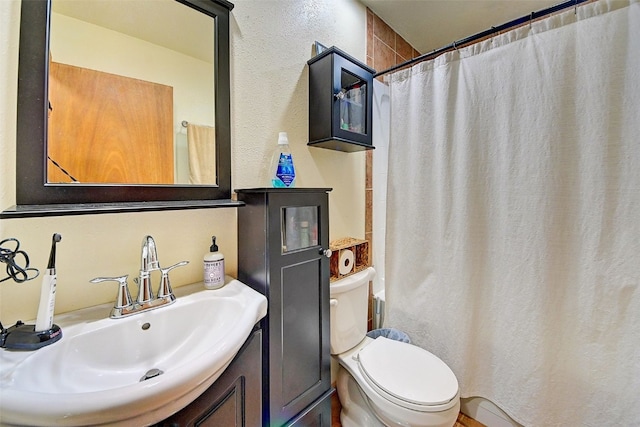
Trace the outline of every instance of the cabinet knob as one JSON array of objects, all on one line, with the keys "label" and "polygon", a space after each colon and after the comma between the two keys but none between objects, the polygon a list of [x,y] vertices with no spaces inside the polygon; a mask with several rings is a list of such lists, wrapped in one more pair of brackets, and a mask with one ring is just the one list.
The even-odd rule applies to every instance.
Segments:
[{"label": "cabinet knob", "polygon": [[325,257],[330,258],[332,253],[331,249],[322,249],[322,247],[319,251],[319,254],[322,255],[327,256]]}]

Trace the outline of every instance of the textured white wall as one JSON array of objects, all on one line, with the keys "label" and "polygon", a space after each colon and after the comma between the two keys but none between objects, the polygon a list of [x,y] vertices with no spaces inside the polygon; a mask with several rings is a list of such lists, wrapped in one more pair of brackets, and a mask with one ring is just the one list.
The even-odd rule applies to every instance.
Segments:
[{"label": "textured white wall", "polygon": [[307,146],[308,138],[308,68],[306,63],[311,57],[313,42],[318,41],[326,46],[335,45],[364,62],[366,53],[365,9],[358,1],[332,0],[237,0],[231,19],[233,93],[232,100],[234,188],[265,186],[269,183],[269,161],[277,141],[279,131],[287,131],[297,171],[297,185],[301,187],[331,187],[330,200],[331,239],[349,236],[364,238],[364,153],[344,153]]},{"label": "textured white wall", "polygon": [[[232,62],[232,188],[258,187],[267,185],[267,165],[279,131],[288,131],[301,187],[334,187],[330,200],[331,239],[345,236],[364,237],[364,153],[349,154],[307,147],[308,99],[308,75],[306,62],[310,57],[312,44],[316,39],[327,46],[336,45],[360,60],[365,60],[365,9],[359,2],[340,0],[238,0],[231,16]],[[46,266],[52,233],[59,232],[64,237],[57,250],[58,281],[56,314],[114,300],[116,291],[115,284],[92,285],[87,281],[96,276],[129,274],[135,277],[139,268],[140,245],[144,234],[153,235],[157,242],[160,260],[164,265],[188,259],[190,264],[172,272],[172,284],[178,286],[201,280],[203,255],[208,249],[211,234],[217,235],[220,248],[226,257],[227,272],[235,276],[237,268],[236,209],[210,209],[147,213],[111,214],[0,220],[0,239],[17,236],[30,256],[32,265],[42,271]],[[3,0],[0,4],[0,209],[6,209],[15,204],[15,152],[17,71],[20,5],[18,0]],[[0,283],[0,317],[4,324],[35,318],[38,303],[40,282],[36,280],[20,285],[11,281]]]}]

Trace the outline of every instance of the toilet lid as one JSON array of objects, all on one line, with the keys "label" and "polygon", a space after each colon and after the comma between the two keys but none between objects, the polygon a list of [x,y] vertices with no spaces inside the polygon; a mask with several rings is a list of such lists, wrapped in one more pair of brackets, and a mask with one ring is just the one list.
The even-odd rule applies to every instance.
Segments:
[{"label": "toilet lid", "polygon": [[431,406],[444,404],[450,402],[456,395],[458,391],[458,383],[454,374],[448,366],[436,356],[420,347],[382,337],[378,337],[358,353],[359,366],[363,374],[369,379],[369,383],[389,399],[400,405],[409,407],[418,406]]}]

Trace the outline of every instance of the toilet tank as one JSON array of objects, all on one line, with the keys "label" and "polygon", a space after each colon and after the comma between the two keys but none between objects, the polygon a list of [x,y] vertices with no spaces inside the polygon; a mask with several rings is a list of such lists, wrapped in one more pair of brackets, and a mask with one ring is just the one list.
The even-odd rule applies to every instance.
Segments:
[{"label": "toilet tank", "polygon": [[368,283],[375,275],[375,271],[372,267],[330,283],[330,332],[331,354],[340,354],[354,347],[363,340],[367,332],[368,304]]}]

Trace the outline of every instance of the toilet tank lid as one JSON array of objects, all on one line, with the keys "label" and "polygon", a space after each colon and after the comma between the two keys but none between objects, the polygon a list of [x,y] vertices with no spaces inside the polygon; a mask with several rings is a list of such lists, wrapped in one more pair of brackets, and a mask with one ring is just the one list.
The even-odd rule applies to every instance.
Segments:
[{"label": "toilet tank lid", "polygon": [[399,405],[419,410],[420,407],[442,405],[451,401],[458,394],[458,382],[453,372],[441,359],[429,352],[417,346],[381,337],[378,337],[358,353],[358,361],[361,370],[376,387]]},{"label": "toilet tank lid", "polygon": [[330,283],[330,294],[333,295],[349,291],[350,290],[362,285],[362,284],[372,280],[375,275],[375,271],[373,267],[367,267],[367,268],[357,273],[352,274],[341,279],[336,280]]}]

